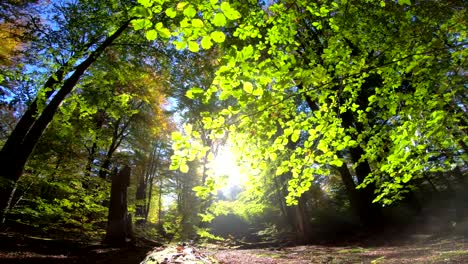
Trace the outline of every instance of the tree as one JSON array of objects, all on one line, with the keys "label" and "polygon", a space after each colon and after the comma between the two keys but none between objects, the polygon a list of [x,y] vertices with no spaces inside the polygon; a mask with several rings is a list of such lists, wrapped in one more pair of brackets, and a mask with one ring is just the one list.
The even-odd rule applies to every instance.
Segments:
[{"label": "tree", "polygon": [[[107,11],[116,11],[104,5],[99,9],[95,9],[88,3],[78,3],[76,4],[67,4],[63,6],[55,5],[59,13],[63,14],[63,19],[70,16],[71,20],[64,21],[54,21],[63,27],[55,31],[50,24],[49,29],[40,27],[36,18],[31,19],[33,33],[43,35],[45,47],[38,45],[38,49],[51,49],[55,51],[50,55],[58,64],[52,68],[51,73],[39,91],[38,96],[32,101],[3,146],[0,155],[0,167],[2,167],[1,177],[10,182],[16,182],[22,174],[26,162],[34,149],[47,126],[51,121],[60,105],[66,97],[73,89],[87,69],[95,62],[108,46],[114,42],[128,27],[130,20],[127,14],[116,15],[113,26],[116,26],[115,30],[109,34],[110,26],[107,17]],[[92,25],[95,21],[86,20],[87,15],[105,21],[96,28]],[[5,209],[6,201],[5,197],[1,197],[1,207]],[[80,13],[75,11],[81,9],[89,11]],[[71,46],[65,47],[61,45],[65,43]],[[76,27],[81,20],[80,28]],[[4,193],[9,193],[10,187]],[[49,43],[55,39],[56,43]],[[75,38],[82,35],[81,39]],[[84,26],[93,26],[88,28]]]},{"label": "tree", "polygon": [[[86,71],[100,56],[108,47],[121,37],[131,24],[135,30],[145,30],[146,37],[150,40],[154,40],[158,37],[165,40],[171,37],[172,32],[180,37],[174,40],[177,47],[187,47],[194,52],[198,51],[200,47],[196,40],[202,38],[202,48],[208,49],[213,45],[212,41],[219,43],[223,41],[225,37],[224,33],[214,30],[219,18],[216,14],[220,5],[203,1],[190,4],[184,2],[177,4],[167,1],[160,1],[156,3],[141,0],[136,7],[135,3],[119,2],[92,3],[87,1],[54,5],[60,15],[52,17],[57,20],[52,22],[47,29],[39,25],[39,20],[31,17],[32,32],[41,35],[43,42],[37,45],[39,51],[56,64],[48,69],[49,75],[37,95],[23,115],[1,150],[0,157],[0,165],[5,168],[0,176],[10,185],[5,193],[9,193],[12,183],[18,180],[31,153],[62,102],[71,92]],[[230,7],[228,3],[224,3],[221,8],[231,21],[239,17],[237,11]],[[205,14],[205,22],[197,18],[197,9]],[[3,208],[8,198],[0,197]],[[54,23],[63,27],[54,31]],[[172,31],[164,25],[169,24]],[[180,22],[178,27],[173,23]],[[114,14],[111,20],[109,14]]]},{"label": "tree", "polygon": [[[355,211],[366,224],[377,223],[379,208],[371,202],[388,204],[401,199],[417,186],[417,179],[429,170],[447,170],[463,161],[466,134],[460,125],[466,117],[452,106],[463,104],[458,99],[464,91],[462,77],[459,73],[465,66],[466,52],[464,38],[466,30],[461,2],[435,3],[400,1],[382,1],[349,3],[336,1],[313,3],[305,1],[280,1],[265,7],[257,6],[243,16],[232,37],[243,41],[243,45],[231,46],[218,71],[211,87],[199,96],[208,100],[213,96],[220,100],[235,100],[236,104],[204,119],[204,127],[217,131],[223,128],[242,145],[250,145],[249,152],[244,153],[246,160],[255,163],[261,171],[283,154],[288,143],[299,143],[275,170],[278,176],[290,171],[287,204],[297,204],[302,195],[310,188],[315,175],[329,175],[336,171],[340,173]],[[446,157],[446,164],[430,162],[440,151],[454,154]]]}]

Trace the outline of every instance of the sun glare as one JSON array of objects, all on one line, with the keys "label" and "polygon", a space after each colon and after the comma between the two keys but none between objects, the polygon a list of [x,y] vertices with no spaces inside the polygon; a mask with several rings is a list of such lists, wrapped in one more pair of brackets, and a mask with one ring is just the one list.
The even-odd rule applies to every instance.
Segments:
[{"label": "sun glare", "polygon": [[214,159],[211,163],[210,166],[214,173],[214,176],[218,178],[226,177],[226,186],[222,188],[222,190],[231,188],[235,186],[242,186],[246,181],[248,177],[245,174],[237,164],[237,154],[234,149],[228,146],[224,146],[224,147],[220,149]]}]

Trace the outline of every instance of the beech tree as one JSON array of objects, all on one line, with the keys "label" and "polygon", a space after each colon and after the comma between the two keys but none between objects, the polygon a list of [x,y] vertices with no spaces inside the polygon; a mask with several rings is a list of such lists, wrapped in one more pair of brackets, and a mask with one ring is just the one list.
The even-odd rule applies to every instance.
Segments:
[{"label": "beech tree", "polygon": [[[290,205],[297,204],[301,196],[310,188],[315,175],[330,175],[334,171],[338,171],[347,190],[352,207],[365,223],[372,224],[379,218],[379,206],[374,203],[390,204],[403,198],[416,187],[426,172],[439,170],[448,171],[462,164],[466,156],[466,132],[464,126],[466,122],[465,103],[461,99],[464,93],[463,70],[466,66],[466,18],[462,1],[446,2],[402,1],[322,1],[316,4],[305,1],[278,1],[268,6],[252,6],[249,12],[244,13],[232,37],[241,40],[241,44],[230,46],[211,86],[202,91],[195,87],[187,96],[196,95],[207,100],[214,96],[217,100],[235,100],[236,104],[216,113],[204,113],[204,129],[212,129],[212,138],[226,130],[241,149],[245,149],[244,157],[253,167],[262,170],[285,154],[276,170],[276,176],[291,173],[286,201]],[[185,161],[194,159],[197,155],[176,157],[173,165],[183,167]],[[183,141],[196,140],[198,135],[193,132],[177,138]],[[299,144],[289,153],[284,151],[291,142]],[[433,161],[440,153],[445,153],[443,160]]]}]

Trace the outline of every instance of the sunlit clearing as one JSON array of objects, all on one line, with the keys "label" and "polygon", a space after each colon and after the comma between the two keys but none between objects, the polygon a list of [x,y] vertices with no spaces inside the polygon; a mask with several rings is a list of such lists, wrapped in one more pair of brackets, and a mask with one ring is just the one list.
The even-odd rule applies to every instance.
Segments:
[{"label": "sunlit clearing", "polygon": [[239,155],[232,147],[228,146],[223,146],[218,152],[214,159],[210,164],[210,168],[212,169],[217,181],[226,178],[225,183],[221,189],[221,191],[225,194],[232,188],[236,186],[240,187],[245,184],[248,178],[244,171],[243,172],[237,163],[238,155]]}]

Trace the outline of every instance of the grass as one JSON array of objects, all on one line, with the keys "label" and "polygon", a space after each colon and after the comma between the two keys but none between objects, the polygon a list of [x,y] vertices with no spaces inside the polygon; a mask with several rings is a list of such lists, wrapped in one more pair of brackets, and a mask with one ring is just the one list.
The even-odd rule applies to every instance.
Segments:
[{"label": "grass", "polygon": [[337,253],[344,254],[354,253],[358,254],[360,253],[364,253],[369,250],[359,247],[358,248],[344,249],[337,251]]}]

